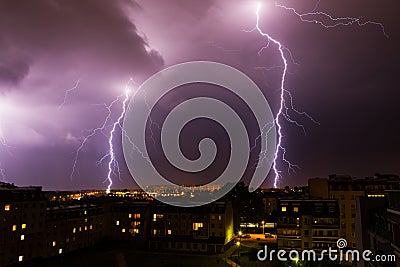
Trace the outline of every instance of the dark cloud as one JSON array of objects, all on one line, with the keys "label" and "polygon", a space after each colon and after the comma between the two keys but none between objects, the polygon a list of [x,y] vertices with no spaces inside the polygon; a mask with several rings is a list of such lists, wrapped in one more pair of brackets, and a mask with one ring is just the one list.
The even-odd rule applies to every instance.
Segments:
[{"label": "dark cloud", "polygon": [[[17,1],[0,1],[0,38],[6,40],[9,47],[18,48],[33,59],[45,57],[59,64],[68,61],[71,67],[93,65],[94,62],[103,67],[108,65],[110,69],[124,70],[130,72],[152,73],[163,65],[163,59],[158,53],[147,48],[148,44],[137,32],[136,26],[131,22],[121,7],[126,5],[126,1],[85,0],[79,1],[59,1],[55,0],[39,1],[15,0]],[[26,73],[30,62],[2,62],[3,76],[9,76],[12,82],[19,81]],[[134,2],[129,2],[135,6]]]},{"label": "dark cloud", "polygon": [[28,74],[30,66],[31,61],[26,58],[21,57],[7,58],[4,55],[0,60],[0,82],[2,83],[16,85]]}]

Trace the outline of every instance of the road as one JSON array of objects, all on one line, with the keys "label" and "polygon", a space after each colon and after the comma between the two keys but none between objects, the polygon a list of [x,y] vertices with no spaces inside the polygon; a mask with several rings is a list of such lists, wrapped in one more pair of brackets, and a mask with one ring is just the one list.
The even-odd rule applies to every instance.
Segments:
[{"label": "road", "polygon": [[237,237],[236,240],[239,241],[240,241],[241,245],[253,248],[260,248],[264,245],[262,244],[276,244],[277,241],[276,236],[269,238],[264,238],[266,237],[262,234],[250,234],[250,238],[243,238]]}]

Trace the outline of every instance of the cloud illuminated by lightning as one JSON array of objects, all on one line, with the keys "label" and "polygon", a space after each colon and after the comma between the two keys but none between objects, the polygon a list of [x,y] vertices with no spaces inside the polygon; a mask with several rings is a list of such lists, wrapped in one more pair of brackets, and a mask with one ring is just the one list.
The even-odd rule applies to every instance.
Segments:
[{"label": "cloud illuminated by lightning", "polygon": [[[282,142],[282,119],[294,124],[301,128],[305,132],[304,126],[290,117],[289,111],[295,112],[296,114],[305,116],[313,122],[319,124],[315,119],[305,112],[302,112],[294,108],[292,96],[290,92],[285,89],[285,80],[288,73],[288,58],[295,64],[292,53],[280,42],[276,39],[272,38],[268,33],[263,32],[260,26],[260,13],[261,5],[259,2],[256,9],[256,26],[251,30],[246,32],[257,31],[261,36],[267,39],[266,45],[261,48],[258,53],[259,55],[272,44],[276,46],[279,52],[283,66],[273,66],[272,69],[277,67],[283,69],[280,82],[280,102],[279,109],[275,118],[275,123],[277,127],[278,140],[277,141],[277,148],[275,153],[272,167],[274,172],[274,187],[276,188],[281,178],[281,171],[278,169],[277,162],[279,158],[287,164],[289,174],[296,166],[286,159],[286,153],[287,151]],[[324,12],[316,11],[320,1],[317,2],[312,11],[307,13],[302,14],[298,12],[293,8],[275,3],[275,6],[290,11],[294,14],[299,17],[302,22],[305,22],[317,24],[326,28],[331,28],[341,26],[350,26],[355,24],[359,26],[364,26],[368,24],[376,25],[380,27],[384,35],[388,37],[382,23],[371,21],[363,21],[361,17],[356,18],[350,17],[342,17],[336,18]],[[268,134],[272,127],[269,127],[267,131],[264,130],[265,126],[264,126],[260,134]],[[332,23],[329,24],[317,19],[319,16]],[[264,152],[262,150],[260,156],[261,159],[265,158]],[[268,68],[261,68],[265,70],[271,70]]]}]

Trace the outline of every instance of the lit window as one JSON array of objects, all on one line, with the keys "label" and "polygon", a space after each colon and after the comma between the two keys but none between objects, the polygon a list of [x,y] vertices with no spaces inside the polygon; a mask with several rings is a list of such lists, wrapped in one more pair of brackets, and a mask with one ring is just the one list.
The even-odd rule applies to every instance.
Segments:
[{"label": "lit window", "polygon": [[4,209],[5,211],[9,211],[10,209],[10,204],[6,204],[4,207]]},{"label": "lit window", "polygon": [[88,220],[89,219],[85,218],[84,221],[87,222]]},{"label": "lit window", "polygon": [[121,231],[123,233],[127,232],[126,231],[124,227]]},{"label": "lit window", "polygon": [[172,234],[172,230],[169,229],[168,231],[168,235],[171,235]]},{"label": "lit window", "polygon": [[134,219],[140,219],[140,214],[134,214]]},{"label": "lit window", "polygon": [[13,225],[12,227],[12,231],[16,231],[17,229],[17,225]]},{"label": "lit window", "polygon": [[84,212],[85,216],[87,213],[86,209]]},{"label": "lit window", "polygon": [[82,230],[82,227],[79,227],[79,232],[83,231]]},{"label": "lit window", "polygon": [[293,207],[293,211],[296,212],[300,211],[299,210],[299,208],[297,207]]},{"label": "lit window", "polygon": [[130,214],[129,213],[128,218],[132,218],[132,214]]},{"label": "lit window", "polygon": [[84,228],[86,232],[88,228],[88,227],[86,225]]},{"label": "lit window", "polygon": [[91,231],[93,228],[93,226],[91,224],[89,228]]},{"label": "lit window", "polygon": [[219,222],[220,221],[222,220],[222,216],[220,214],[218,217]]},{"label": "lit window", "polygon": [[281,208],[282,212],[286,212],[286,206],[284,206]]},{"label": "lit window", "polygon": [[22,242],[25,238],[25,236],[23,235],[21,235],[21,240]]},{"label": "lit window", "polygon": [[117,226],[121,224],[120,223],[117,219],[116,224]]},{"label": "lit window", "polygon": [[22,262],[24,257],[25,256],[19,256],[18,259],[19,262]]},{"label": "lit window", "polygon": [[59,252],[59,254],[62,254],[63,251],[60,247]]},{"label": "lit window", "polygon": [[73,228],[73,233],[76,233],[76,228]]},{"label": "lit window", "polygon": [[139,229],[133,229],[133,233],[138,234],[139,233]]},{"label": "lit window", "polygon": [[21,228],[24,229],[26,228],[26,224],[24,224],[26,223],[22,224]]},{"label": "lit window", "polygon": [[203,227],[203,223],[193,223],[193,230],[200,230],[198,229]]},{"label": "lit window", "polygon": [[56,245],[56,241],[53,241],[52,244],[53,247],[57,246]]}]

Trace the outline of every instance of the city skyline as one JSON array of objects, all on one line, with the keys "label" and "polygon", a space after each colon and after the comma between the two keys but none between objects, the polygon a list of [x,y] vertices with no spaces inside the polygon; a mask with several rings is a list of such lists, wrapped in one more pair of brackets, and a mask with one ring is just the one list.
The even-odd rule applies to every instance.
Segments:
[{"label": "city skyline", "polygon": [[[85,143],[77,159],[76,172],[73,171],[75,153],[91,130],[101,126],[107,115],[105,106],[124,93],[125,87],[132,77],[132,90],[156,72],[175,64],[193,60],[210,60],[230,65],[244,72],[256,82],[266,97],[275,115],[279,107],[279,82],[282,66],[275,48],[271,47],[258,54],[266,40],[254,32],[245,32],[255,27],[256,20],[255,11],[256,1],[236,2],[220,0],[196,1],[116,1],[112,2],[87,0],[66,2],[40,1],[33,3],[22,1],[0,1],[0,134],[5,143],[0,146],[0,167],[4,169],[5,181],[19,185],[42,185],[45,190],[106,189],[107,163],[97,164],[98,160],[107,153],[110,125]],[[283,176],[280,187],[306,184],[308,178],[325,177],[334,173],[362,177],[371,176],[375,173],[399,173],[400,148],[397,103],[400,94],[396,87],[399,83],[397,63],[400,59],[398,26],[397,3],[392,1],[378,7],[373,3],[358,0],[346,4],[327,1],[318,5],[317,10],[330,13],[334,16],[360,17],[383,24],[388,38],[379,26],[374,24],[345,26],[327,29],[321,26],[302,22],[290,11],[275,7],[271,1],[261,1],[260,27],[279,40],[290,50],[296,63],[289,63],[286,87],[292,95],[295,108],[311,115],[320,125],[292,112],[289,114],[305,126],[306,135],[302,129],[288,122],[283,123],[283,142],[287,150],[287,158],[297,165],[296,173],[288,173],[286,164],[280,160],[278,164]],[[189,91],[166,96],[154,117],[157,124],[164,117],[165,112],[185,98],[216,92],[218,96],[244,112],[244,116],[252,120],[240,103],[222,91],[211,86],[192,86]],[[196,125],[187,127],[183,150],[194,159],[198,152],[188,150],[202,136],[214,136],[224,151],[228,148],[226,137],[217,126],[201,121]],[[202,176],[194,176],[195,180],[182,178],[181,173],[171,171],[172,181],[181,184],[206,183],[225,166],[228,155],[222,151],[215,166]],[[121,179],[113,175],[114,188],[137,188],[124,164],[120,137],[121,133],[117,132],[114,144],[121,169]],[[303,13],[313,10],[317,1],[287,1],[283,3]],[[118,118],[122,106],[120,101],[112,109],[111,122]],[[272,187],[274,175],[271,171],[263,187]],[[252,138],[257,137],[257,131],[252,131]],[[251,170],[243,178],[248,181]]]}]

